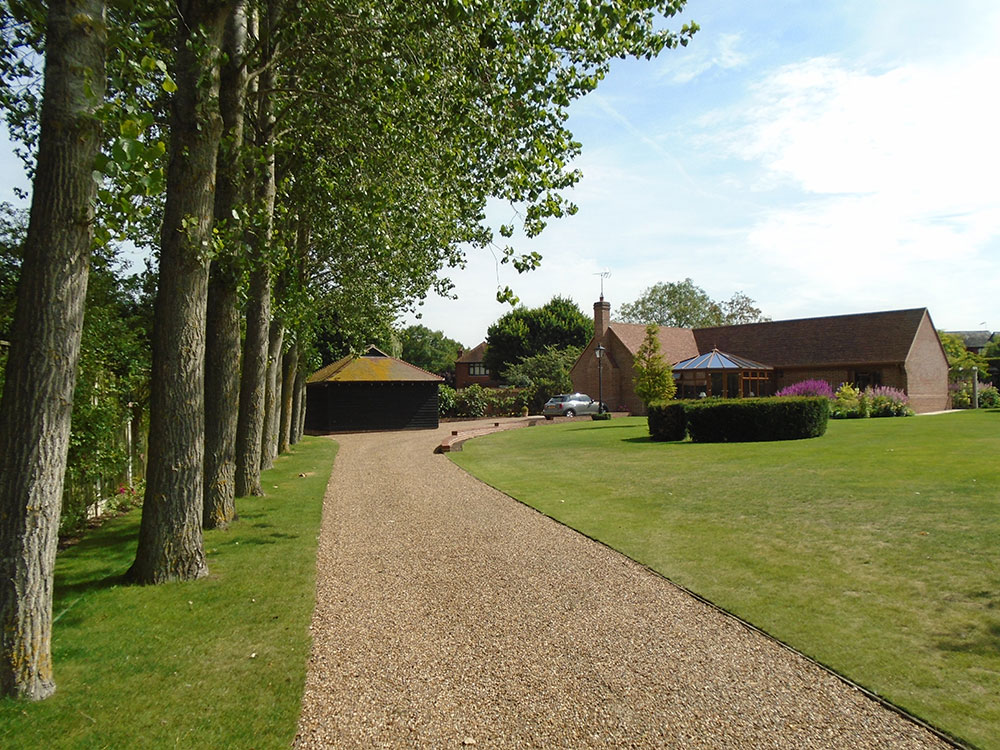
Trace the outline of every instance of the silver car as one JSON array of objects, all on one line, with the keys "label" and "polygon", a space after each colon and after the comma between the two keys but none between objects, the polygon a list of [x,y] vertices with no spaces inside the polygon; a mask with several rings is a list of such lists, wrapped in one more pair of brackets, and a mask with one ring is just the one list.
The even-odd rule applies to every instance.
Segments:
[{"label": "silver car", "polygon": [[564,394],[554,396],[547,401],[543,407],[542,412],[546,419],[551,419],[557,416],[573,417],[577,415],[594,414],[608,411],[607,406],[596,401],[586,394],[580,393]]}]

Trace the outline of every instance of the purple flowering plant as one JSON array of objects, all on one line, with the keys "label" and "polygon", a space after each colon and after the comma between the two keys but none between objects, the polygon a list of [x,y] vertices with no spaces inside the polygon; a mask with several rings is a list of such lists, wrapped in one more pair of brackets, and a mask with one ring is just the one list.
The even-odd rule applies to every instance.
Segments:
[{"label": "purple flowering plant", "polygon": [[835,396],[832,388],[828,382],[818,379],[812,379],[795,383],[779,390],[775,395],[778,396],[822,396],[833,400]]}]

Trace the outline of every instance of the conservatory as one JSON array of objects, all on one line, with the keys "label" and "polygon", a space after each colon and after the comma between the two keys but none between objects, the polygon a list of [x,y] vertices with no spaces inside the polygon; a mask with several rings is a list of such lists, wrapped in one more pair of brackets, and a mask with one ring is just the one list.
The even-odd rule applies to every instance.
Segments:
[{"label": "conservatory", "polygon": [[711,397],[736,398],[772,395],[772,367],[761,363],[714,349],[710,352],[677,362],[672,367],[677,386],[677,398],[696,398]]}]

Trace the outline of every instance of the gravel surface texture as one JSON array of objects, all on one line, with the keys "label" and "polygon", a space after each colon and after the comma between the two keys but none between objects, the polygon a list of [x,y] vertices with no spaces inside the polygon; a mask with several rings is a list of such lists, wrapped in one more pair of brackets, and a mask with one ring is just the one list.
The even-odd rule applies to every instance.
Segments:
[{"label": "gravel surface texture", "polygon": [[432,450],[454,426],[446,424],[441,430],[337,435],[340,448],[326,497],[318,560],[317,602],[312,625],[314,643],[295,748],[946,748],[951,746],[789,650],[701,602],[627,558],[568,529],[472,478]]}]

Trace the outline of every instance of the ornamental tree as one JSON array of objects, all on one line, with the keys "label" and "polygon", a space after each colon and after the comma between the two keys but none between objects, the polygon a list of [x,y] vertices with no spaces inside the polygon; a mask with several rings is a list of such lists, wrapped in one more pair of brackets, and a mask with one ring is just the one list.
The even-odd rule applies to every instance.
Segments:
[{"label": "ornamental tree", "polygon": [[659,325],[647,325],[645,332],[645,337],[636,354],[633,365],[633,380],[635,391],[647,406],[654,402],[672,399],[676,392],[676,384],[673,377],[671,366],[663,358],[658,337]]}]

